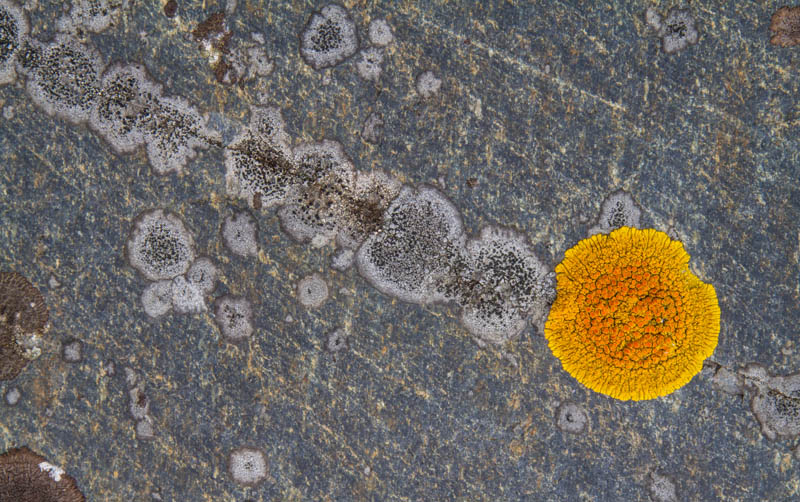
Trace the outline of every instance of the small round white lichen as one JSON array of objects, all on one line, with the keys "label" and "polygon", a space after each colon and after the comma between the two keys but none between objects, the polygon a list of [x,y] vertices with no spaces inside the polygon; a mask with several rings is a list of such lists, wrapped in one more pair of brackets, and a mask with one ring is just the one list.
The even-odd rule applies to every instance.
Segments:
[{"label": "small round white lichen", "polygon": [[258,252],[257,225],[255,220],[252,215],[245,211],[237,211],[225,218],[222,228],[222,235],[226,246],[230,251],[236,255],[244,257],[250,257],[257,256]]},{"label": "small round white lichen", "polygon": [[393,42],[394,38],[391,27],[390,26],[385,19],[374,19],[369,23],[368,32],[370,41],[373,45],[380,46],[386,46]]},{"label": "small round white lichen", "polygon": [[223,337],[231,343],[237,343],[248,339],[253,333],[253,323],[252,325],[253,312],[251,303],[246,298],[228,295],[218,298],[215,302],[215,320]]},{"label": "small round white lichen", "polygon": [[419,75],[416,82],[416,89],[420,96],[425,99],[432,97],[438,93],[442,84],[442,80],[435,75],[433,71],[428,70]]},{"label": "small round white lichen", "polygon": [[244,447],[235,450],[230,453],[228,461],[228,469],[231,476],[236,483],[245,486],[255,486],[264,480],[267,475],[267,464],[265,456],[259,449]]},{"label": "small round white lichen", "polygon": [[319,308],[324,304],[328,297],[329,292],[327,284],[324,280],[317,272],[313,274],[305,277],[298,283],[296,292],[298,301],[305,307],[310,309]]}]

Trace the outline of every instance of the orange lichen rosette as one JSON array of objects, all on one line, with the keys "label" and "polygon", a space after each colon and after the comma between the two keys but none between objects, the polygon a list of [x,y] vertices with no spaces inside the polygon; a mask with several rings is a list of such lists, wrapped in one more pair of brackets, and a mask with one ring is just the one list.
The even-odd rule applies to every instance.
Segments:
[{"label": "orange lichen rosette", "polygon": [[686,384],[701,370],[703,361],[714,352],[720,328],[720,312],[714,287],[703,282],[688,269],[689,256],[681,243],[656,230],[622,227],[608,234],[599,234],[581,241],[565,253],[565,258],[557,267],[557,296],[546,323],[545,332],[551,350],[561,361],[565,370],[590,389],[618,399],[644,400],[666,395]]}]

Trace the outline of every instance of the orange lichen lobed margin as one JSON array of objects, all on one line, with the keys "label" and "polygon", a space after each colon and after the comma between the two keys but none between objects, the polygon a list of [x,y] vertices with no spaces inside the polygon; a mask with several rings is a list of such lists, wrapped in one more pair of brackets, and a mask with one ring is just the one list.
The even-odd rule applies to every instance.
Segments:
[{"label": "orange lichen lobed margin", "polygon": [[557,267],[557,296],[546,323],[545,334],[554,355],[560,359],[565,370],[588,388],[621,400],[644,400],[666,395],[686,384],[701,370],[703,362],[716,348],[720,326],[720,311],[714,287],[703,282],[688,269],[689,256],[680,242],[671,240],[664,232],[623,227],[608,234],[599,234],[581,241],[565,253],[565,258]]}]

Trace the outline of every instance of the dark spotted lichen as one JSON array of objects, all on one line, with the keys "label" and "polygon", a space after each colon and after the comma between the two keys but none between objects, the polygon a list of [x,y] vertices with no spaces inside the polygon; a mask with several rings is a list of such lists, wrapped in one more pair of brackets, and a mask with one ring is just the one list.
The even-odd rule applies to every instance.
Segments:
[{"label": "dark spotted lichen", "polygon": [[84,28],[89,31],[98,33],[103,31],[117,23],[122,11],[129,7],[129,0],[73,0],[70,14],[71,22],[75,25]]},{"label": "dark spotted lichen", "polygon": [[87,121],[100,89],[100,76],[104,67],[101,57],[94,47],[79,42],[69,35],[58,34],[53,42],[44,44],[35,40],[28,40],[20,49],[18,69],[27,76],[27,91],[34,103],[47,113],[64,119],[74,124],[81,124]]},{"label": "dark spotted lichen", "polygon": [[426,304],[449,300],[439,291],[438,286],[449,273],[466,239],[460,213],[448,198],[433,186],[421,186],[417,189],[406,185],[385,212],[380,230],[369,235],[358,251],[356,258],[359,273],[379,291],[409,303]]},{"label": "dark spotted lichen", "polygon": [[182,220],[176,215],[160,209],[155,209],[141,214],[135,221],[126,245],[126,255],[130,264],[146,278],[152,281],[156,281],[174,278],[185,273],[188,269],[195,257],[194,245],[192,236],[185,227]]},{"label": "dark spotted lichen", "polygon": [[529,315],[542,320],[546,314],[547,308],[552,301],[553,281],[546,268],[537,257],[524,236],[509,229],[490,226],[482,230],[479,238],[470,240],[466,247],[469,267],[474,283],[462,288],[459,302],[462,306],[461,321],[469,332],[484,341],[500,344],[520,333],[525,326]]},{"label": "dark spotted lichen", "polygon": [[589,235],[602,233],[606,234],[623,226],[638,228],[640,224],[641,209],[636,203],[630,194],[622,190],[618,190],[611,194],[603,201],[601,209],[596,225],[589,230]]},{"label": "dark spotted lichen", "polygon": [[689,9],[683,9],[675,7],[669,10],[666,17],[662,20],[661,15],[652,7],[647,9],[645,16],[645,20],[650,27],[657,32],[662,39],[662,49],[667,54],[679,52],[689,46],[696,44],[699,38],[699,34],[695,25],[695,21]]},{"label": "dark spotted lichen", "polygon": [[6,84],[14,81],[16,77],[15,66],[15,60],[17,53],[28,34],[29,28],[24,12],[11,2],[7,0],[0,0],[0,85]]},{"label": "dark spotted lichen", "polygon": [[752,391],[751,409],[761,426],[761,430],[765,437],[773,440],[779,437],[796,437],[800,435],[800,373],[774,376],[759,364],[750,363],[740,372],[746,387]]},{"label": "dark spotted lichen", "polygon": [[229,195],[245,199],[254,207],[267,208],[283,204],[287,193],[294,183],[294,166],[291,160],[291,149],[289,145],[289,137],[285,130],[285,125],[279,109],[272,108],[253,108],[251,115],[249,125],[241,134],[234,138],[225,150],[226,184]]},{"label": "dark spotted lichen", "polygon": [[244,341],[253,335],[253,327],[252,323],[253,311],[250,301],[245,298],[236,296],[226,295],[215,300],[215,321],[223,337],[228,341],[232,343],[239,343]]},{"label": "dark spotted lichen", "polygon": [[358,38],[356,32],[355,25],[346,9],[336,4],[326,5],[320,12],[313,13],[300,37],[300,49],[301,55],[305,62],[317,70],[337,65],[354,54],[358,47]]}]

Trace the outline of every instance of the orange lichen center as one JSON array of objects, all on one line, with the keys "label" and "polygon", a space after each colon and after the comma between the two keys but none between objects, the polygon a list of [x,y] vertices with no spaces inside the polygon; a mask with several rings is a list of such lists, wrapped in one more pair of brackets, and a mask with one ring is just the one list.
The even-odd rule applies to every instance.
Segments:
[{"label": "orange lichen center", "polygon": [[647,399],[669,393],[686,383],[701,369],[703,360],[713,352],[719,329],[719,310],[713,287],[703,283],[687,269],[689,258],[680,242],[674,241],[661,232],[623,227],[607,235],[600,234],[582,241],[566,252],[564,261],[556,267],[558,279],[558,296],[550,312],[545,331],[551,350],[560,358],[565,369],[587,387],[620,399]]},{"label": "orange lichen center", "polygon": [[579,313],[577,321],[586,335],[584,343],[596,348],[600,357],[609,364],[629,368],[636,366],[650,367],[668,358],[675,344],[683,339],[683,318],[677,312],[682,300],[676,292],[659,287],[659,271],[642,270],[642,265],[637,263],[622,267],[617,267],[609,273],[595,273],[594,289],[588,289],[583,299],[587,308]]}]

